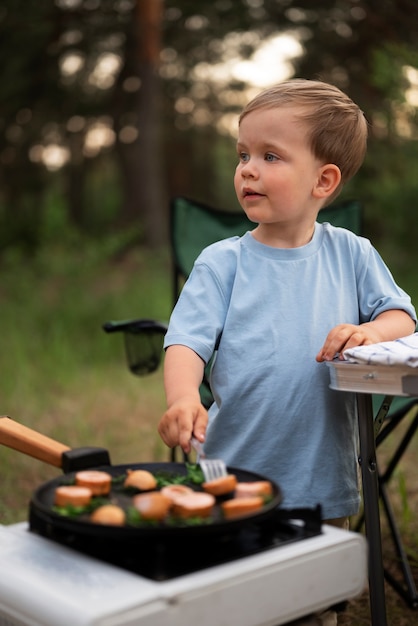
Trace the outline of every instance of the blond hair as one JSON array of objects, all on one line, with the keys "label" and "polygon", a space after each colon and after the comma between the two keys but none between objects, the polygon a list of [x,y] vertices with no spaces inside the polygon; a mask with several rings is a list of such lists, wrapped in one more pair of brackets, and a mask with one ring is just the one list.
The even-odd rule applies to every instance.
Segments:
[{"label": "blond hair", "polygon": [[338,166],[341,172],[341,183],[332,198],[339,194],[344,183],[351,179],[361,166],[366,153],[367,144],[368,126],[363,112],[348,96],[335,86],[319,81],[300,79],[291,79],[264,90],[246,105],[239,118],[239,124],[246,115],[257,110],[278,108],[284,106],[294,106],[299,108],[298,115],[302,121],[306,121],[309,127],[307,138],[312,152],[315,157],[324,163],[332,163]]}]

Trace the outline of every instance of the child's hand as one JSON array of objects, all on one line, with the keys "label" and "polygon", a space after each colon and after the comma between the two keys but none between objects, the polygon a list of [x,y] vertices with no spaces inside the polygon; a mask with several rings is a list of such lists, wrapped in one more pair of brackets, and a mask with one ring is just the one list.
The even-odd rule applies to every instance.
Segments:
[{"label": "child's hand", "polygon": [[407,335],[414,332],[416,322],[405,311],[396,309],[385,311],[380,314],[372,321],[364,323],[360,325],[346,324],[342,324],[338,325],[331,330],[328,335],[323,346],[317,355],[316,360],[320,362],[333,360],[337,356],[342,359],[344,350],[362,345],[368,345],[385,341],[393,340]]},{"label": "child's hand", "polygon": [[344,350],[362,345],[369,345],[380,341],[380,335],[373,328],[371,324],[354,325],[352,324],[340,324],[332,329],[328,335],[323,346],[316,357],[317,362],[330,361],[338,356],[342,359]]},{"label": "child's hand", "polygon": [[198,403],[193,399],[187,397],[178,400],[165,412],[160,421],[158,427],[158,431],[165,444],[171,448],[180,445],[184,452],[187,454],[191,451],[190,440],[193,434],[200,442],[204,442],[208,416],[207,412],[201,403]]}]

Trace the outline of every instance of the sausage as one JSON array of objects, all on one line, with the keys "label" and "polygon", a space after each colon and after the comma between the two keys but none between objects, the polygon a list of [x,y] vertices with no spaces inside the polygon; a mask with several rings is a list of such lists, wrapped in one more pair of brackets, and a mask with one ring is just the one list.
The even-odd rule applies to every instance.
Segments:
[{"label": "sausage", "polygon": [[168,485],[160,489],[160,493],[169,498],[173,503],[180,496],[186,495],[194,492],[192,488],[185,485],[179,485],[171,484],[173,485]]},{"label": "sausage", "polygon": [[235,497],[237,498],[257,496],[271,496],[273,492],[271,482],[267,481],[255,481],[253,482],[241,482],[237,483],[235,490]]},{"label": "sausage", "polygon": [[85,506],[89,504],[93,495],[90,489],[86,487],[74,485],[59,486],[55,491],[55,498],[54,502],[56,506],[65,506],[69,505],[78,506]]},{"label": "sausage", "polygon": [[237,484],[237,480],[236,476],[232,474],[226,475],[202,484],[202,487],[204,491],[211,494],[215,496],[219,496],[224,495],[230,493],[234,491]]},{"label": "sausage", "polygon": [[162,520],[168,513],[172,504],[171,500],[160,492],[156,491],[140,494],[133,497],[133,505],[139,512],[144,520]]},{"label": "sausage", "polygon": [[234,498],[221,503],[221,507],[225,518],[229,519],[242,516],[253,512],[263,507],[264,501],[261,496],[254,496],[250,497],[246,497]]},{"label": "sausage", "polygon": [[208,493],[192,492],[192,493],[177,497],[173,504],[172,509],[173,515],[180,517],[184,519],[195,517],[210,517],[211,514],[216,501],[214,496]]},{"label": "sausage", "polygon": [[95,470],[78,471],[75,476],[75,481],[77,485],[87,487],[91,490],[92,494],[96,496],[109,494],[111,487],[112,479],[111,475],[106,472]]}]

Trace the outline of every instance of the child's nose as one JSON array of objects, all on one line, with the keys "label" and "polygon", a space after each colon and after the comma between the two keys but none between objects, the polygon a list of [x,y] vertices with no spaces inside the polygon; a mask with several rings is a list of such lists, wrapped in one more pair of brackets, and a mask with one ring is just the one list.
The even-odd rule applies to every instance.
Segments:
[{"label": "child's nose", "polygon": [[243,164],[241,171],[242,176],[245,178],[253,178],[258,175],[257,174],[257,169],[253,160],[249,159],[248,161]]}]

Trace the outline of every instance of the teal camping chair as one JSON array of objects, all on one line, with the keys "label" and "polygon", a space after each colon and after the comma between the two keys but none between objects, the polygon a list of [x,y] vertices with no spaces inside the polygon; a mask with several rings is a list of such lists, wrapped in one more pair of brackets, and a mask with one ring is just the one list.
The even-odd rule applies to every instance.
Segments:
[{"label": "teal camping chair", "polygon": [[[170,211],[170,227],[172,262],[172,298],[174,306],[184,283],[191,271],[196,258],[203,248],[221,239],[235,235],[241,235],[254,228],[254,223],[250,222],[243,212],[224,212],[184,197],[176,197],[171,200]],[[126,321],[107,322],[103,328],[107,332],[123,331],[128,366],[132,373],[140,376],[153,372],[159,367],[163,353],[162,346],[167,324],[163,322],[146,319],[134,319]],[[401,537],[395,515],[388,496],[387,485],[400,461],[418,426],[418,411],[397,446],[384,471],[379,471],[378,476],[381,500],[398,557],[403,580],[402,584],[385,568],[386,579],[411,607],[418,607],[418,597],[409,562]],[[377,395],[372,398],[376,413],[375,426],[376,443],[377,447],[394,432],[399,424],[409,418],[412,410],[418,408],[418,399],[382,397]],[[363,233],[362,214],[362,205],[357,201],[346,201],[321,209],[317,220],[346,228],[358,234]],[[208,408],[213,401],[208,380],[210,362],[206,368],[205,377],[200,389],[203,404]],[[357,525],[357,530],[361,529],[364,517],[360,516]],[[176,452],[174,449],[171,453],[171,460],[175,460]]]}]

